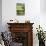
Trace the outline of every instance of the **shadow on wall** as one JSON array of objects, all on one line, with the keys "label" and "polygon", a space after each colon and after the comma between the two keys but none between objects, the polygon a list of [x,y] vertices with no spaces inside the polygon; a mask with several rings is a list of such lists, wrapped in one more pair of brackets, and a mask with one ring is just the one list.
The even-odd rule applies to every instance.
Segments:
[{"label": "shadow on wall", "polygon": [[0,0],[0,31],[2,31],[2,28],[1,30],[2,26],[2,0]]},{"label": "shadow on wall", "polygon": [[46,0],[40,0],[40,11],[45,14],[46,14]]}]

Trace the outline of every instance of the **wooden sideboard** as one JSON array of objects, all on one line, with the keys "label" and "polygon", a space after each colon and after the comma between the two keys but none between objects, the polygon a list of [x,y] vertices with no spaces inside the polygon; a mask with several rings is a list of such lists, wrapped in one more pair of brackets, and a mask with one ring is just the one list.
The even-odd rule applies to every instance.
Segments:
[{"label": "wooden sideboard", "polygon": [[13,41],[20,43],[24,43],[23,44],[22,46],[33,46],[33,30],[31,29],[33,29],[32,25],[34,24],[32,23],[6,23],[10,26],[8,27],[10,32],[12,33],[12,37]]}]

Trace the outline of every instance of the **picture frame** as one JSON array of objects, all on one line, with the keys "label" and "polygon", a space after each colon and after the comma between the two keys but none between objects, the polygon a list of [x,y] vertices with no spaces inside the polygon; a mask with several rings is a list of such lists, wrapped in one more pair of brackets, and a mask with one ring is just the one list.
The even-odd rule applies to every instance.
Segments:
[{"label": "picture frame", "polygon": [[16,3],[16,14],[20,16],[21,15],[25,15],[25,4],[23,3]]}]

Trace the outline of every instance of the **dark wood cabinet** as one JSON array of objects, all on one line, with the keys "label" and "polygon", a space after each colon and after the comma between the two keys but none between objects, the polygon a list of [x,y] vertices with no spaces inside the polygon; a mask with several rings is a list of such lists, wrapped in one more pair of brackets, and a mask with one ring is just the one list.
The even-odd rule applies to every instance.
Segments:
[{"label": "dark wood cabinet", "polygon": [[17,42],[18,43],[22,43],[23,45],[21,46],[33,46],[33,30],[31,29],[33,29],[32,25],[34,24],[32,23],[6,23],[10,26],[8,27],[10,32],[12,33],[12,37],[13,41]]}]

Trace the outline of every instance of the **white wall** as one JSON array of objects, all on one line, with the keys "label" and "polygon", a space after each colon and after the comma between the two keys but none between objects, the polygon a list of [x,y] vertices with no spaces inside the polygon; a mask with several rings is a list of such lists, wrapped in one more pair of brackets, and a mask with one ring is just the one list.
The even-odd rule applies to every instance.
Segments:
[{"label": "white wall", "polygon": [[0,0],[0,31],[3,31],[1,30],[2,28],[2,0]]},{"label": "white wall", "polygon": [[45,14],[46,12],[46,0],[40,0],[40,6],[41,12]]},{"label": "white wall", "polygon": [[44,31],[46,31],[46,20],[45,22],[46,18],[46,0],[40,0],[40,23],[43,28]]},{"label": "white wall", "polygon": [[[38,22],[39,24],[39,20],[40,10],[40,0],[26,0],[28,1],[22,0],[2,0],[2,18],[3,26],[5,26],[7,22],[7,21],[11,19],[15,19],[19,20],[19,22],[24,22],[26,20],[28,20],[28,19],[32,22],[37,23]],[[19,2],[25,3],[25,15],[23,16],[17,16],[16,13],[16,3]],[[7,29],[5,27],[3,28]],[[18,18],[19,18],[20,19],[18,19]],[[22,18],[23,18],[23,19],[22,20]],[[37,20],[38,20],[38,21],[37,22]],[[24,20],[24,21],[23,21],[23,20]]]},{"label": "white wall", "polygon": [[[46,28],[45,29],[46,25],[46,22],[43,20],[46,20],[46,15],[42,14],[41,12],[42,10],[41,9],[43,6],[40,7],[40,0],[2,0],[2,19],[3,31],[6,31],[8,27],[7,24],[8,21],[12,19],[16,19],[20,21],[18,22],[24,22],[26,20],[30,20],[31,23],[34,23],[33,28],[33,37],[34,35],[33,40],[33,44],[34,46],[38,46],[38,40],[36,36],[36,26],[37,28],[40,23],[41,25],[45,30]],[[25,3],[25,15],[23,16],[17,16],[16,13],[16,3],[19,2]],[[41,3],[41,5],[42,5],[42,4]],[[37,39],[37,40],[36,41],[36,39]]]}]

